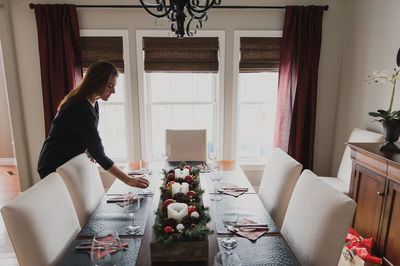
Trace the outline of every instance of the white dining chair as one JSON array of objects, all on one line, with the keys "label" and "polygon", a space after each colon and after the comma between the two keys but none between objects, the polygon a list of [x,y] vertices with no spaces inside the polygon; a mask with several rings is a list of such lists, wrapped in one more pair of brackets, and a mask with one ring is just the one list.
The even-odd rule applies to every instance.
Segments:
[{"label": "white dining chair", "polygon": [[264,206],[271,216],[279,229],[281,228],[288,204],[294,188],[302,170],[302,165],[279,148],[275,148],[271,154],[265,167],[258,192],[258,195],[263,203]]},{"label": "white dining chair", "polygon": [[56,173],[52,173],[31,187],[1,209],[2,216],[16,254],[18,261],[21,266],[39,266],[56,265],[64,254],[81,229],[70,195],[66,186],[60,176]]},{"label": "white dining chair", "polygon": [[[346,145],[341,161],[337,175],[337,177],[331,177],[321,176],[322,180],[347,195],[349,193],[352,167],[351,152],[350,147]],[[383,142],[384,138],[382,134],[377,133],[363,129],[355,128],[352,132],[348,140],[348,142],[360,143],[365,142]]]},{"label": "white dining chair", "polygon": [[166,129],[166,145],[170,145],[170,154],[166,161],[172,162],[187,161],[207,161],[206,136],[206,129],[190,130],[180,130]]},{"label": "white dining chair", "polygon": [[338,264],[347,233],[351,225],[356,206],[356,203],[349,197],[324,182],[312,172],[308,170],[304,170],[295,186],[282,226],[281,232],[297,258],[302,265],[317,266],[321,265],[328,266],[333,266]]},{"label": "white dining chair", "polygon": [[65,163],[56,170],[60,175],[64,181],[68,189],[72,199],[81,227],[84,226],[92,213],[100,203],[105,194],[103,186],[97,165],[95,163],[91,162],[86,153],[79,154]]}]

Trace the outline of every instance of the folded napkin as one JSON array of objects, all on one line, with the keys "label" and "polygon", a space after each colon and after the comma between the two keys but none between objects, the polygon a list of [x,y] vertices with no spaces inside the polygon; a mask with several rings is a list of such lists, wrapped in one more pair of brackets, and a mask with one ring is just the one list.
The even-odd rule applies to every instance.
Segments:
[{"label": "folded napkin", "polygon": [[[254,229],[256,228],[246,227],[240,228],[232,226],[230,226],[229,225],[228,230],[235,233],[240,236],[244,237],[252,241],[256,241],[257,239],[263,235],[268,231],[268,227],[264,228],[260,228]],[[257,224],[256,222],[246,219],[242,219],[236,224]]]},{"label": "folded napkin", "polygon": [[201,172],[205,173],[210,171],[212,169],[205,163],[201,163],[203,164],[199,164],[195,166],[195,167],[199,168]]},{"label": "folded napkin", "polygon": [[243,194],[248,191],[248,188],[240,188],[234,185],[230,184],[228,184],[228,185],[218,189],[218,192],[229,195],[236,197],[237,197]]},{"label": "folded napkin", "polygon": [[[139,196],[135,195],[131,192],[127,192],[129,193],[126,193],[107,198],[107,203],[115,203],[121,207],[123,207],[134,202],[139,198],[139,200],[143,200],[144,197]],[[132,199],[132,202],[127,202],[126,199]]]},{"label": "folded napkin", "polygon": [[[93,250],[94,254],[91,256],[94,256],[100,259],[104,257],[109,254],[111,254],[120,250],[126,249],[129,245],[126,243],[124,243],[122,239],[115,239],[113,235],[109,235],[102,238],[97,239],[98,243],[96,244],[99,248]],[[76,248],[78,250],[84,250],[88,249],[89,251],[88,252],[90,256],[91,252],[92,246],[92,241],[89,242],[82,242],[79,247],[78,245]]]}]

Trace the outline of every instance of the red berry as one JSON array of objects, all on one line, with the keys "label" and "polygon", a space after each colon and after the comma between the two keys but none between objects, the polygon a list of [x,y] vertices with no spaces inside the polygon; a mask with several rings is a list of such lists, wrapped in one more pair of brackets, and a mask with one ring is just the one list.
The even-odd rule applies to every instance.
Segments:
[{"label": "red berry", "polygon": [[189,166],[185,166],[184,169],[189,169],[190,172],[191,168],[190,166]]},{"label": "red berry", "polygon": [[188,191],[186,195],[190,197],[191,198],[196,198],[196,192],[192,190]]},{"label": "red berry", "polygon": [[175,181],[172,181],[168,182],[166,187],[167,187],[168,190],[171,190],[172,186],[172,184],[177,183]]},{"label": "red berry", "polygon": [[168,205],[175,202],[175,200],[171,199],[166,199],[163,204],[163,208],[166,209],[167,209]]},{"label": "red berry", "polygon": [[188,207],[188,213],[189,215],[193,212],[197,211],[196,207],[192,205]]},{"label": "red berry", "polygon": [[169,173],[167,177],[167,179],[171,181],[175,180],[175,174],[173,173]]},{"label": "red berry", "polygon": [[173,229],[171,226],[167,226],[164,228],[164,232],[167,234],[172,233]]},{"label": "red berry", "polygon": [[194,180],[193,176],[189,175],[188,174],[185,178],[186,182],[187,181],[193,182]]}]

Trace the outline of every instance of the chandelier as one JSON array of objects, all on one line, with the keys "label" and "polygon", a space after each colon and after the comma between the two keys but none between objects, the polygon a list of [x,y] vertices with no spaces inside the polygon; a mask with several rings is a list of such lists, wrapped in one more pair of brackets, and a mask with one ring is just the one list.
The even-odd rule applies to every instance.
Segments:
[{"label": "chandelier", "polygon": [[[203,23],[207,21],[207,16],[206,11],[215,5],[220,5],[222,0],[150,0],[148,1],[140,0],[143,7],[147,12],[158,19],[165,18],[171,23],[171,31],[175,33],[178,38],[183,38],[185,31],[188,36],[192,36],[202,27]],[[191,17],[186,23],[186,17]]]}]

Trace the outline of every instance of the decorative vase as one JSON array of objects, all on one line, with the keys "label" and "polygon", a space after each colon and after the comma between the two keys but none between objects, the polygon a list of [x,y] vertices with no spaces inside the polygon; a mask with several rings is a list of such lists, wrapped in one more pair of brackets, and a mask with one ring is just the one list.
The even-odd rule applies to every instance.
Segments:
[{"label": "decorative vase", "polygon": [[400,133],[400,120],[391,120],[387,121],[383,121],[382,123],[383,129],[383,134],[386,141],[380,148],[381,151],[386,151],[391,152],[400,153],[400,149],[393,143],[399,139]]}]

